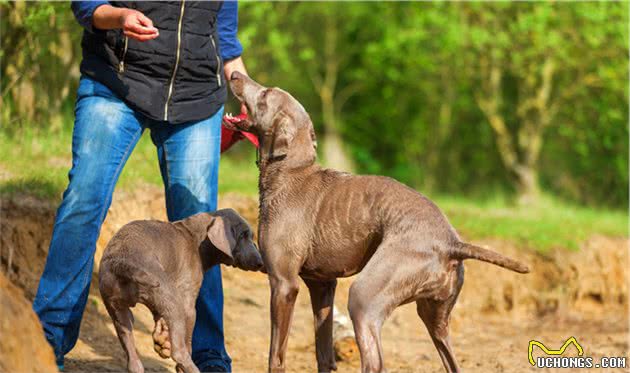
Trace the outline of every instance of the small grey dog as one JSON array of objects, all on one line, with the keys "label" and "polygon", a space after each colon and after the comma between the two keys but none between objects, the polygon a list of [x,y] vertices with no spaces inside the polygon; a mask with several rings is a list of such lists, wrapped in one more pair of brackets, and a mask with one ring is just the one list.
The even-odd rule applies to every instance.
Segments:
[{"label": "small grey dog", "polygon": [[144,368],[135,349],[133,334],[133,318],[130,308],[139,303],[146,305],[153,314],[155,321],[154,339],[156,351],[164,358],[172,357],[177,364],[177,371],[186,373],[199,372],[191,357],[191,341],[195,318],[195,304],[205,271],[214,265],[222,263],[246,270],[261,270],[263,263],[260,255],[252,240],[253,234],[247,222],[232,209],[224,209],[211,213],[201,213],[174,223],[148,220],[131,222],[122,227],[109,242],[100,264],[99,279],[99,289],[108,312],[112,319],[121,344],[127,355],[127,371],[136,373],[143,372]]}]

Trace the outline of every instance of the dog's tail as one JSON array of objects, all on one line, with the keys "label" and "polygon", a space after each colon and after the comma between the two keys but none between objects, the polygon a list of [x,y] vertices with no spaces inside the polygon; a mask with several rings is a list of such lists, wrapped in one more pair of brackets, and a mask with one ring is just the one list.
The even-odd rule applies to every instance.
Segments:
[{"label": "dog's tail", "polygon": [[486,262],[520,273],[528,273],[530,270],[528,266],[515,260],[498,253],[469,243],[460,242],[451,250],[451,258],[461,260],[470,259],[474,259]]},{"label": "dog's tail", "polygon": [[118,277],[141,284],[146,286],[155,288],[160,286],[159,278],[152,273],[141,266],[129,261],[115,259],[111,259],[102,263],[101,264],[101,272],[104,268],[105,265],[109,271]]}]

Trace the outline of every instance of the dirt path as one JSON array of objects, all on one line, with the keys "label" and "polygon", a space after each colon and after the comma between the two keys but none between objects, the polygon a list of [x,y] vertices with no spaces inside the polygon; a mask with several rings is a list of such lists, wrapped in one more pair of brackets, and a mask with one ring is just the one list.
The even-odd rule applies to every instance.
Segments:
[{"label": "dirt path", "polygon": [[[628,240],[599,237],[587,242],[578,254],[561,251],[544,257],[511,247],[508,243],[489,240],[480,243],[500,248],[503,252],[529,262],[534,268],[533,274],[522,276],[485,264],[471,261],[466,263],[466,279],[462,293],[453,313],[451,339],[457,358],[465,372],[492,372],[540,371],[529,366],[527,352],[529,339],[539,340],[551,348],[558,348],[569,336],[575,336],[588,356],[628,356]],[[260,372],[266,370],[269,335],[269,291],[266,276],[259,273],[248,273],[224,267],[226,347],[232,358],[234,372]],[[8,278],[23,288],[27,296],[32,299],[49,239],[54,207],[27,200],[5,205],[2,233],[2,271],[9,271]],[[443,371],[438,355],[416,313],[413,304],[397,309],[384,326],[382,336],[384,345],[386,366],[392,372],[424,372]],[[79,341],[75,349],[67,356],[66,372],[94,372],[121,371],[125,369],[124,354],[93,282]],[[97,264],[104,245],[118,228],[130,220],[142,218],[163,218],[161,192],[153,191],[134,195],[117,195],[100,237],[97,252]],[[298,297],[288,350],[288,372],[314,371],[316,367],[314,351],[313,323],[307,291],[303,286]],[[152,351],[151,331],[153,327],[152,317],[143,305],[135,308],[137,346],[148,372],[174,372],[174,364],[169,360],[162,360]],[[253,223],[256,217],[256,202],[250,198],[232,195],[222,197],[221,204],[235,208]],[[345,312],[350,279],[341,280],[338,287],[336,305]],[[340,372],[357,372],[361,363],[356,359],[337,363]]]},{"label": "dirt path", "polygon": [[[455,351],[464,371],[490,372],[538,371],[530,367],[526,357],[529,339],[539,340],[556,349],[570,336],[575,336],[590,356],[628,356],[628,323],[627,314],[621,307],[614,316],[599,317],[596,313],[587,316],[574,313],[549,316],[537,319],[522,315],[468,314],[464,307],[455,307],[452,324],[452,338]],[[226,306],[225,313],[227,348],[233,360],[234,372],[260,372],[266,369],[269,334],[268,306],[269,294],[266,278],[261,274],[246,273],[228,267],[224,270]],[[408,305],[396,310],[383,329],[383,339],[387,366],[391,372],[438,372],[442,369],[436,352],[412,305]],[[68,372],[91,371],[120,371],[124,369],[124,356],[100,298],[94,292],[90,299],[79,343],[68,357],[66,367]],[[312,319],[307,290],[302,288],[298,297],[295,316],[289,343],[288,360],[288,371],[295,372],[314,371],[316,367],[314,352]],[[146,308],[140,306],[135,308],[137,344],[147,371],[173,371],[173,363],[161,359],[152,351],[150,331],[153,327],[151,315]],[[339,284],[337,305],[344,310],[350,279],[345,279]],[[349,362],[339,362],[339,372],[358,372],[359,359]],[[461,298],[474,297],[475,289],[465,285]]]}]

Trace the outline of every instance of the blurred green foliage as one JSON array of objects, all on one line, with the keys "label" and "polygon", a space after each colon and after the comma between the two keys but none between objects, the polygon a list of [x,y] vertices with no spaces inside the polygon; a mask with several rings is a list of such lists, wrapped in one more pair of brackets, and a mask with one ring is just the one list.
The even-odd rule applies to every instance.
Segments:
[{"label": "blurred green foliage", "polygon": [[[303,103],[315,120],[320,137],[332,129],[320,86],[329,74],[328,63],[338,64],[332,78],[334,120],[360,172],[387,174],[423,190],[465,195],[491,195],[498,192],[523,193],[528,171],[535,182],[558,196],[583,203],[627,207],[628,197],[628,2],[598,2],[402,3],[242,3],[239,33],[245,45],[245,58],[253,76],[264,83],[285,88]],[[491,122],[497,118],[504,124],[504,133],[498,130]],[[326,50],[333,44],[334,54]]]},{"label": "blurred green foliage", "polygon": [[[579,203],[627,208],[628,200],[628,2],[469,2],[402,3],[350,2],[241,2],[239,35],[245,47],[244,59],[252,76],[264,84],[282,87],[299,99],[313,116],[323,148],[339,136],[358,172],[390,175],[428,193],[480,196],[536,194],[539,185],[545,192]],[[68,3],[22,2],[0,2],[2,47],[2,133],[8,144],[22,137],[26,128],[53,131],[69,127],[78,75],[81,30],[73,18]]]}]

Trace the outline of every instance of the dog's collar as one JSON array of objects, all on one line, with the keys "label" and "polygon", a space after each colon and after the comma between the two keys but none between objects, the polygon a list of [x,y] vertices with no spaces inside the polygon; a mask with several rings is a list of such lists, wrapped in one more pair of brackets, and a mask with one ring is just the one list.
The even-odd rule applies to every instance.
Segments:
[{"label": "dog's collar", "polygon": [[[259,144],[256,154],[256,165],[260,170],[261,161],[265,161],[266,164],[270,164],[275,162],[284,160],[287,155],[285,154],[278,156],[274,156],[264,157],[260,155],[265,151],[264,140],[266,138],[275,138],[274,135],[277,129],[277,120],[269,133],[265,133],[260,137],[258,138]],[[281,111],[274,116],[274,118],[281,113],[285,113]],[[265,136],[269,134],[271,136]],[[271,153],[270,149],[268,153]]]},{"label": "dog's collar", "polygon": [[260,166],[263,160],[264,162],[265,160],[265,164],[270,164],[275,162],[284,160],[286,156],[288,155],[284,154],[280,156],[272,157],[261,157],[262,146],[256,151],[256,159],[255,163],[258,169],[259,168],[260,170]]}]

